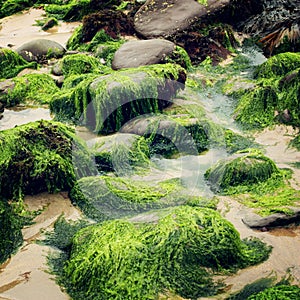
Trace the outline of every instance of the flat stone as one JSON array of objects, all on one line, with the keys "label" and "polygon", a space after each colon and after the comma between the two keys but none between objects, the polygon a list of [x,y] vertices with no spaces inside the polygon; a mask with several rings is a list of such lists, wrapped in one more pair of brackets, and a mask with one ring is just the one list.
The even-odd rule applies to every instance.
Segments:
[{"label": "flat stone", "polygon": [[247,214],[242,220],[245,224],[251,228],[259,229],[264,228],[269,228],[274,227],[285,226],[296,222],[300,220],[300,209],[298,208],[293,208],[293,212],[291,215],[287,215],[282,213],[277,213],[264,217],[262,217],[256,214],[252,213]]},{"label": "flat stone", "polygon": [[175,49],[176,45],[169,41],[162,39],[153,39],[149,40],[143,40],[131,41],[127,42],[120,47],[116,52],[113,59],[112,64],[112,69],[132,68],[141,66],[145,65],[158,64],[162,62],[164,58],[172,54]]}]

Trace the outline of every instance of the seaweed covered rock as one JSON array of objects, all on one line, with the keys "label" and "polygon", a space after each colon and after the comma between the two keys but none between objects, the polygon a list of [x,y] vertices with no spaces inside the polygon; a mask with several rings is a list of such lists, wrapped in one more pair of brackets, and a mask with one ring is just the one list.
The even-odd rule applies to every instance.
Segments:
[{"label": "seaweed covered rock", "polygon": [[11,84],[6,88],[0,84],[0,101],[7,107],[13,106],[21,103],[48,104],[50,101],[52,96],[59,91],[59,89],[56,84],[53,78],[47,74],[43,74],[33,73],[11,79]]},{"label": "seaweed covered rock", "polygon": [[241,186],[250,186],[265,181],[275,174],[279,174],[279,170],[273,161],[264,155],[257,149],[250,149],[241,151],[229,158],[218,162],[205,172],[205,178],[207,179],[212,190],[216,192],[228,193],[231,188],[235,188]]},{"label": "seaweed covered rock", "polygon": [[246,127],[254,128],[257,127],[262,128],[279,122],[296,126],[300,126],[299,99],[300,75],[300,54],[296,53],[284,53],[274,56],[258,67],[257,66],[256,75],[255,88],[237,91],[238,104],[233,115],[237,121]]},{"label": "seaweed covered rock", "polygon": [[153,39],[149,40],[144,40],[130,41],[123,44],[116,52],[113,59],[112,64],[113,69],[131,68],[146,65],[156,64],[168,62],[168,60],[173,60],[183,67],[186,68],[191,64],[187,53],[184,53],[185,51],[171,42],[163,39]]},{"label": "seaweed covered rock", "polygon": [[51,16],[56,18],[60,20],[69,21],[81,21],[82,18],[93,11],[93,9],[91,6],[90,0],[69,0],[71,1],[66,1],[62,3],[56,3],[55,0],[53,4],[50,0],[50,4],[45,4],[44,8],[48,16]]},{"label": "seaweed covered rock", "polygon": [[140,224],[136,226],[131,222],[124,220],[107,221],[100,224],[89,226],[79,231],[74,238],[70,257],[65,266],[61,281],[65,284],[73,299],[94,299],[101,295],[101,299],[134,299],[145,300],[157,298],[159,293],[163,293],[170,290],[186,298],[195,299],[202,296],[213,295],[218,288],[218,284],[212,280],[212,275],[215,270],[229,270],[259,263],[267,258],[271,250],[258,240],[249,240],[241,241],[238,233],[231,223],[221,217],[219,213],[210,209],[181,206],[171,210],[155,224],[144,225]]},{"label": "seaweed covered rock", "polygon": [[151,154],[159,154],[168,157],[178,153],[183,154],[196,155],[208,149],[209,141],[206,131],[202,125],[197,119],[185,118],[181,115],[175,116],[157,115],[151,116],[144,116],[138,117],[125,124],[120,130],[120,132],[125,133],[137,134],[146,137],[149,144]]},{"label": "seaweed covered rock", "polygon": [[137,135],[131,134],[117,133],[117,134],[96,138],[87,142],[95,158],[95,161],[99,171],[115,171],[121,175],[128,175],[140,168],[145,168],[149,167],[149,156],[150,156],[148,144],[144,138]]},{"label": "seaweed covered rock", "polygon": [[122,217],[133,216],[151,209],[155,209],[183,203],[183,198],[176,194],[182,189],[180,182],[176,179],[162,181],[157,184],[149,182],[147,183],[143,181],[120,177],[104,176],[82,177],[70,192],[70,198],[74,204],[78,205],[87,216],[96,220],[101,221],[111,219],[116,219]]},{"label": "seaweed covered rock", "polygon": [[19,218],[14,212],[12,207],[5,201],[1,199],[0,202],[0,245],[1,243],[0,252],[0,264],[2,263],[22,244],[23,240],[21,229],[22,226]]},{"label": "seaweed covered rock", "polygon": [[8,199],[12,198],[17,199],[21,198],[26,194],[35,194],[43,191],[54,192],[71,189],[78,177],[94,174],[96,174],[90,159],[90,155],[85,146],[76,136],[72,128],[56,122],[42,120],[19,126],[12,129],[6,130],[0,132],[0,148],[1,152],[0,163],[0,192],[2,196]]},{"label": "seaweed covered rock", "polygon": [[113,71],[107,75],[101,76],[93,74],[71,90],[62,90],[60,95],[54,95],[50,108],[58,120],[70,120],[78,122],[81,117],[81,123],[86,125],[96,132],[102,132],[106,133],[118,131],[124,123],[133,118],[141,114],[158,112],[162,107],[167,105],[169,100],[176,95],[178,90],[184,88],[186,73],[182,67],[172,64],[146,66],[118,71]]},{"label": "seaweed covered rock", "polygon": [[16,1],[18,0],[2,0],[4,1],[0,1],[0,18],[5,18],[3,17],[9,16],[18,12],[20,12],[34,5],[35,3],[34,1],[30,0]]},{"label": "seaweed covered rock", "polygon": [[106,70],[108,73],[108,68],[103,65],[98,58],[90,55],[77,53],[79,54],[67,55],[65,56],[54,66],[53,71],[56,75],[62,75],[66,76],[73,75],[79,75],[87,73],[96,73],[103,74]]},{"label": "seaweed covered rock", "polygon": [[255,300],[280,299],[284,299],[288,300],[290,299],[299,300],[300,298],[300,287],[295,285],[292,285],[280,284],[273,287],[268,288],[247,298],[247,300]]},{"label": "seaweed covered rock", "polygon": [[29,63],[20,56],[16,51],[9,49],[4,48],[0,48],[0,79],[11,78],[15,77],[21,71],[26,68],[32,68],[36,69],[37,68],[37,64],[33,62]]},{"label": "seaweed covered rock", "polygon": [[18,54],[22,56],[26,61],[30,62],[35,61],[39,63],[42,63],[47,60],[53,58],[59,58],[63,56],[66,50],[62,45],[57,42],[51,40],[45,39],[36,39],[22,45],[16,50]]}]

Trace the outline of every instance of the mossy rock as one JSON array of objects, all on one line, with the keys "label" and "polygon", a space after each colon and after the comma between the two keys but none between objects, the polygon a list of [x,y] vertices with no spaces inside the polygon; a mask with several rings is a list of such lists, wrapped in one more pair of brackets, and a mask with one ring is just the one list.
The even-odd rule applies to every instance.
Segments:
[{"label": "mossy rock", "polygon": [[291,285],[281,284],[276,286],[268,288],[262,291],[247,298],[247,300],[268,300],[274,299],[291,300],[289,299],[299,300],[300,298],[300,287],[295,285]]},{"label": "mossy rock", "polygon": [[182,206],[170,210],[168,214],[161,218],[157,224],[137,225],[125,220],[106,221],[101,224],[89,226],[79,231],[74,238],[70,257],[67,262],[60,280],[66,287],[73,299],[122,299],[156,299],[159,294],[169,290],[185,298],[195,299],[202,296],[213,295],[218,289],[219,285],[211,279],[214,271],[228,270],[258,263],[266,259],[271,250],[258,240],[251,240],[241,241],[238,233],[230,222],[221,217],[219,213],[210,209]]},{"label": "mossy rock", "polygon": [[34,194],[45,191],[53,193],[62,190],[70,190],[78,177],[94,174],[96,172],[91,162],[90,155],[83,142],[77,138],[72,128],[57,122],[47,121],[41,121],[33,122],[0,132],[0,148],[1,152],[0,163],[0,192],[2,196],[8,199],[20,199],[26,194]]},{"label": "mossy rock", "polygon": [[0,50],[0,79],[4,79],[11,78],[15,77],[21,71],[26,68],[32,68],[36,69],[37,68],[37,64],[35,62],[29,63],[25,60],[15,51],[10,49],[2,48]]},{"label": "mossy rock", "polygon": [[112,71],[110,74],[96,77],[94,73],[71,90],[62,90],[60,95],[54,95],[53,100],[50,105],[50,109],[58,120],[70,120],[75,122],[80,120],[81,124],[86,125],[98,133],[111,133],[119,130],[124,123],[137,116],[148,113],[155,113],[161,110],[176,93],[180,89],[184,88],[184,84],[186,74],[184,69],[178,65],[171,64],[157,65],[147,66],[119,71]]},{"label": "mossy rock", "polygon": [[178,192],[183,188],[178,179],[167,180],[157,183],[146,182],[123,177],[103,176],[96,176],[94,177],[87,177],[81,178],[70,192],[70,198],[72,202],[80,207],[87,216],[98,221],[121,218],[120,217],[136,216],[141,213],[149,210],[172,206],[179,203],[183,203],[184,197],[178,195]]},{"label": "mossy rock", "polygon": [[147,169],[150,164],[149,158],[150,154],[148,145],[145,139],[137,135],[117,133],[117,134],[101,137],[88,141],[88,146],[90,147],[95,159],[99,171],[116,171],[120,175],[128,175],[133,173],[139,169]]},{"label": "mossy rock", "polygon": [[257,149],[251,149],[247,150],[241,151],[235,155],[224,160],[221,160],[205,172],[205,177],[208,181],[211,188],[214,192],[219,192],[226,193],[230,188],[240,186],[250,186],[265,181],[275,174],[279,174],[279,170],[273,161],[264,155]]},{"label": "mossy rock", "polygon": [[280,77],[286,74],[295,69],[300,68],[300,53],[287,52],[285,53],[281,53],[271,57],[265,62],[262,65],[258,66],[255,72],[255,77],[258,78],[269,78]]},{"label": "mossy rock", "polygon": [[13,254],[18,247],[23,243],[23,239],[21,231],[22,226],[20,221],[18,217],[14,212],[12,207],[8,203],[2,199],[0,199],[0,245],[1,243],[0,252],[0,264],[2,263]]},{"label": "mossy rock", "polygon": [[45,74],[31,73],[33,74],[28,74],[18,77],[12,78],[12,84],[11,88],[0,94],[0,101],[8,107],[16,105],[20,103],[39,104],[49,104],[50,101],[53,95],[59,91],[59,89],[54,80],[49,74]]},{"label": "mossy rock", "polygon": [[69,21],[81,21],[84,16],[92,12],[93,11],[90,5],[90,0],[70,0],[72,1],[68,1],[64,4],[62,3],[56,4],[58,3],[52,4],[45,4],[44,8],[48,16],[51,16],[56,18],[60,20]]},{"label": "mossy rock", "polygon": [[62,58],[55,67],[56,71],[56,73],[60,73],[66,77],[70,76],[71,75],[79,75],[89,73],[101,74],[109,72],[110,69],[106,67],[101,63],[99,59],[93,56],[79,53],[80,54],[67,55]]},{"label": "mossy rock", "polygon": [[34,5],[35,2],[30,0],[4,0],[0,2],[0,18],[3,18],[22,11]]}]

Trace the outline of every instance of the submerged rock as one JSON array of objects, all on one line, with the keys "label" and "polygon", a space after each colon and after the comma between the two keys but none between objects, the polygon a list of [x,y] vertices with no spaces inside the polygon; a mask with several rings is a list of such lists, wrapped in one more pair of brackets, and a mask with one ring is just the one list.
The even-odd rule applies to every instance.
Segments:
[{"label": "submerged rock", "polygon": [[8,199],[17,199],[21,198],[26,194],[34,194],[46,191],[53,193],[58,191],[71,189],[75,183],[76,179],[84,175],[96,174],[90,159],[90,155],[85,146],[76,136],[72,128],[57,122],[43,120],[19,126],[12,129],[6,130],[0,132],[0,148],[1,152],[0,161],[0,192],[2,196]]},{"label": "submerged rock", "polygon": [[265,156],[258,150],[252,149],[254,150],[248,150],[241,151],[229,158],[218,162],[205,172],[205,177],[209,183],[211,189],[215,192],[227,193],[231,188],[233,188],[240,186],[250,186],[265,181],[275,174],[279,174],[279,170],[273,161],[269,158]]},{"label": "submerged rock", "polygon": [[119,220],[109,221],[87,227],[79,231],[74,238],[70,257],[67,262],[62,279],[66,282],[73,299],[79,299],[83,297],[94,298],[99,295],[108,300],[117,298],[124,299],[138,299],[143,300],[154,299],[167,289],[185,298],[196,298],[215,294],[220,286],[211,278],[214,270],[229,270],[259,263],[267,258],[271,249],[258,240],[240,240],[240,236],[231,223],[221,217],[218,212],[205,208],[194,208],[186,206],[181,206],[170,210],[155,224],[140,224],[136,225],[126,220]]},{"label": "submerged rock", "polygon": [[18,54],[22,56],[26,61],[30,62],[35,61],[39,63],[46,61],[51,58],[59,58],[63,56],[66,51],[66,49],[60,44],[54,41],[46,39],[37,39],[26,43],[22,45],[16,50]]}]

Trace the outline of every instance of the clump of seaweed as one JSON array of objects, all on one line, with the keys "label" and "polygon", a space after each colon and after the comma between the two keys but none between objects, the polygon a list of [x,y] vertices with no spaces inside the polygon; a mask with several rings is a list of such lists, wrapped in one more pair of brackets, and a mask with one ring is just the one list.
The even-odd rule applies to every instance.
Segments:
[{"label": "clump of seaweed", "polygon": [[30,62],[30,63],[23,59],[18,53],[13,50],[4,48],[0,48],[0,79],[11,78],[15,77],[21,71],[26,68],[32,68],[36,69],[38,67],[37,66],[36,62]]},{"label": "clump of seaweed", "polygon": [[62,74],[67,77],[71,75],[79,75],[89,73],[101,74],[109,72],[110,69],[106,67],[101,63],[99,59],[93,56],[84,54],[76,54],[72,55],[67,55],[62,58],[59,62],[58,64],[58,68],[60,69]]},{"label": "clump of seaweed", "polygon": [[12,78],[13,85],[11,89],[8,89],[6,93],[0,94],[0,100],[6,107],[13,106],[20,103],[49,104],[50,101],[53,94],[58,93],[59,89],[55,83],[54,79],[48,74],[44,74],[32,73],[33,74],[28,74],[18,77]]},{"label": "clump of seaweed", "polygon": [[299,110],[300,60],[300,55],[297,53],[281,53],[270,58],[256,69],[255,76],[254,87],[245,90],[241,90],[237,93],[238,103],[234,113],[236,121],[248,127],[252,128],[256,127],[261,128],[280,122],[296,126],[300,126]]},{"label": "clump of seaweed", "polygon": [[216,272],[231,271],[250,265],[259,263],[267,258],[272,249],[256,239],[253,243],[240,240],[240,236],[231,223],[221,217],[219,213],[207,208],[197,208],[186,206],[181,206],[170,210],[168,214],[161,218],[157,224],[134,224],[125,220],[106,221],[100,224],[92,225],[81,229],[74,237],[70,255],[59,275],[59,282],[66,287],[73,299],[131,299],[156,299],[159,293],[163,293],[167,290],[187,298],[196,299],[201,296],[214,295],[222,284],[213,281],[212,276]]},{"label": "clump of seaweed", "polygon": [[299,286],[293,285],[280,284],[273,287],[268,288],[262,291],[247,298],[247,300],[256,300],[287,299],[287,300],[292,299],[299,300],[300,298],[300,290]]},{"label": "clump of seaweed", "polygon": [[99,170],[104,171],[117,171],[119,175],[129,175],[141,168],[145,171],[149,167],[150,163],[149,159],[150,155],[148,144],[144,138],[137,135],[129,134],[115,134],[117,135],[104,136],[99,138],[95,140],[91,148],[91,151],[94,155],[96,164]]},{"label": "clump of seaweed", "polygon": [[33,122],[0,132],[0,147],[1,151],[0,164],[0,191],[2,196],[8,199],[22,199],[25,194],[35,194],[43,191],[47,191],[53,193],[62,190],[70,190],[78,177],[94,174],[95,172],[91,163],[90,155],[83,142],[77,138],[72,128],[57,122],[48,121],[40,120],[42,121]]},{"label": "clump of seaweed", "polygon": [[185,70],[178,65],[170,64],[146,66],[137,68],[114,71],[107,75],[96,77],[94,73],[79,84],[71,91],[62,89],[61,94],[54,95],[53,100],[50,104],[50,109],[58,120],[81,121],[81,124],[86,125],[96,132],[101,133],[108,133],[118,131],[124,123],[137,116],[148,113],[156,113],[175,95],[178,89],[183,88],[183,83],[185,80]]},{"label": "clump of seaweed", "polygon": [[10,205],[4,200],[0,199],[0,241],[1,245],[0,250],[0,264],[2,263],[22,244],[23,240],[22,233],[21,234],[22,223],[20,219],[14,211],[11,205]]},{"label": "clump of seaweed", "polygon": [[239,186],[249,186],[265,181],[275,174],[279,174],[280,171],[272,160],[265,156],[258,149],[248,149],[237,152],[237,154],[231,158],[219,161],[218,163],[206,171],[205,176],[209,183],[212,190],[217,192],[228,193],[230,189]]},{"label": "clump of seaweed", "polygon": [[145,182],[123,177],[103,176],[96,176],[94,177],[85,177],[78,180],[76,184],[69,194],[71,201],[78,206],[89,217],[98,221],[120,218],[126,216],[131,216],[151,209],[155,209],[174,205],[184,200],[176,195],[182,188],[178,179],[165,180],[157,184],[145,183]]}]

